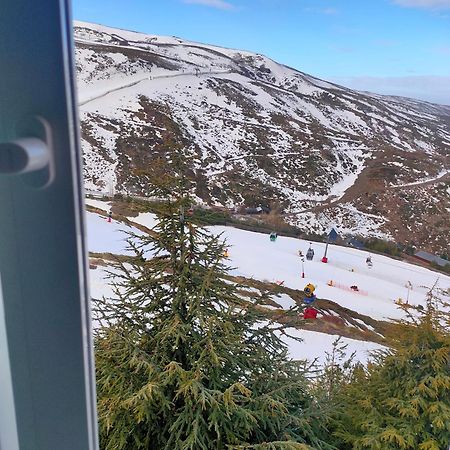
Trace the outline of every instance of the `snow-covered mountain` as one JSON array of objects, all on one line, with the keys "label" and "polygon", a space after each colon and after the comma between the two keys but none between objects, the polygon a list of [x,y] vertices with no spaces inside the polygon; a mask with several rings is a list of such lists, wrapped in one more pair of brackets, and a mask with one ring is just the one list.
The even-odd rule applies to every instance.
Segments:
[{"label": "snow-covered mountain", "polygon": [[164,167],[172,152],[184,146],[190,154],[189,162],[199,201],[228,207],[265,205],[281,210],[287,221],[310,231],[322,233],[332,225],[354,234],[392,238],[400,242],[409,242],[431,250],[444,251],[449,237],[448,217],[450,210],[450,108],[409,99],[357,92],[318,79],[280,64],[262,55],[196,43],[176,38],[149,35],[85,23],[75,22],[77,69],[86,183],[88,189],[145,195],[152,178]]}]

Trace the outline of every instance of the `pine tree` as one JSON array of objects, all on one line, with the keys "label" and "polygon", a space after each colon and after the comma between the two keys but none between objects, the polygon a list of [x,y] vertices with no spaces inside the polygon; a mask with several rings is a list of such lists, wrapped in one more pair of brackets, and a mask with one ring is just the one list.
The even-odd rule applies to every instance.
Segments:
[{"label": "pine tree", "polygon": [[319,398],[323,398],[329,406],[335,401],[341,388],[346,385],[356,367],[359,363],[354,362],[356,351],[348,356],[348,344],[343,343],[341,335],[333,341],[331,351],[325,353],[325,362],[323,366],[318,368],[316,376],[314,380],[314,386],[315,396]]},{"label": "pine tree", "polygon": [[391,342],[392,350],[381,352],[366,372],[359,367],[342,393],[343,407],[335,422],[339,449],[376,449],[447,450],[450,444],[450,341],[448,303],[442,299],[435,288],[429,292],[426,309],[412,308],[408,305],[404,306],[410,318],[397,323],[396,339]]},{"label": "pine tree", "polygon": [[159,214],[159,220],[152,235],[130,237],[129,243],[136,256],[128,262],[116,264],[114,272],[115,299],[99,301],[96,310],[105,325],[97,331],[95,340],[98,402],[101,448],[105,450],[126,450],[153,449],[157,450],[284,449],[332,449],[323,439],[326,434],[318,406],[309,393],[303,366],[288,359],[286,348],[267,320],[249,299],[239,295],[239,287],[225,279],[228,270],[223,256],[225,245],[219,237],[209,235],[205,229],[197,226],[185,212],[190,208],[188,183],[183,175],[172,180],[171,199]]}]

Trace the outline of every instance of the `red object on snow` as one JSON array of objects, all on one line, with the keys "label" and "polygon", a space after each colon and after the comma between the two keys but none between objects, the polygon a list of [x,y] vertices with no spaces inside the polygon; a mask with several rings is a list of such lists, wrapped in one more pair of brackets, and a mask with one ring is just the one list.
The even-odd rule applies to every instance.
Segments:
[{"label": "red object on snow", "polygon": [[324,256],[321,261],[324,263],[327,263],[328,262],[328,258]]},{"label": "red object on snow", "polygon": [[304,314],[303,318],[306,319],[317,319],[317,317],[318,311],[314,308],[307,308],[304,310]]}]

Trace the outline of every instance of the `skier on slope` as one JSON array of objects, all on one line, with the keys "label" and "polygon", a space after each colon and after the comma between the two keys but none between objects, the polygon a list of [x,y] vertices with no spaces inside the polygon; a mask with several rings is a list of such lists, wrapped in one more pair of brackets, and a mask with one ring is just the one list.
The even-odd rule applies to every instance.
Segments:
[{"label": "skier on slope", "polygon": [[373,266],[373,261],[372,263],[371,255],[369,255],[366,259],[366,263],[369,268]]},{"label": "skier on slope", "polygon": [[310,248],[309,246],[309,248],[306,254],[306,259],[310,261],[313,260],[314,255],[314,251],[311,246]]},{"label": "skier on slope", "polygon": [[277,233],[275,232],[271,232],[269,237],[271,242],[275,242],[277,239]]}]

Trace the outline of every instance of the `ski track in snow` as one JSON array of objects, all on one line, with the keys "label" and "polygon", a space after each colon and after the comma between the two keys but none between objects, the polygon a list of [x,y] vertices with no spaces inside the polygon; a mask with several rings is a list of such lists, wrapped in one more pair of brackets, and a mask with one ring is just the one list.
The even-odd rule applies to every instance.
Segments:
[{"label": "ski track in snow", "polygon": [[450,174],[450,170],[444,169],[441,172],[434,177],[418,180],[419,181],[403,184],[391,185],[390,188],[401,188],[419,186],[424,185],[442,180],[443,180]]},{"label": "ski track in snow", "polygon": [[[158,79],[165,79],[186,76],[194,76],[199,77],[203,75],[219,75],[224,74],[232,72],[228,70],[229,71],[217,71],[185,72],[181,72],[173,74],[159,75],[151,76],[149,75],[144,77],[137,80],[130,81],[124,84],[121,84],[115,87],[110,87],[103,92],[84,98],[81,94],[82,100],[79,101],[79,106],[83,106],[93,101],[104,97],[109,94],[135,86],[140,83],[146,81],[150,81]],[[86,90],[80,91],[84,94],[88,94],[90,90]]]}]

